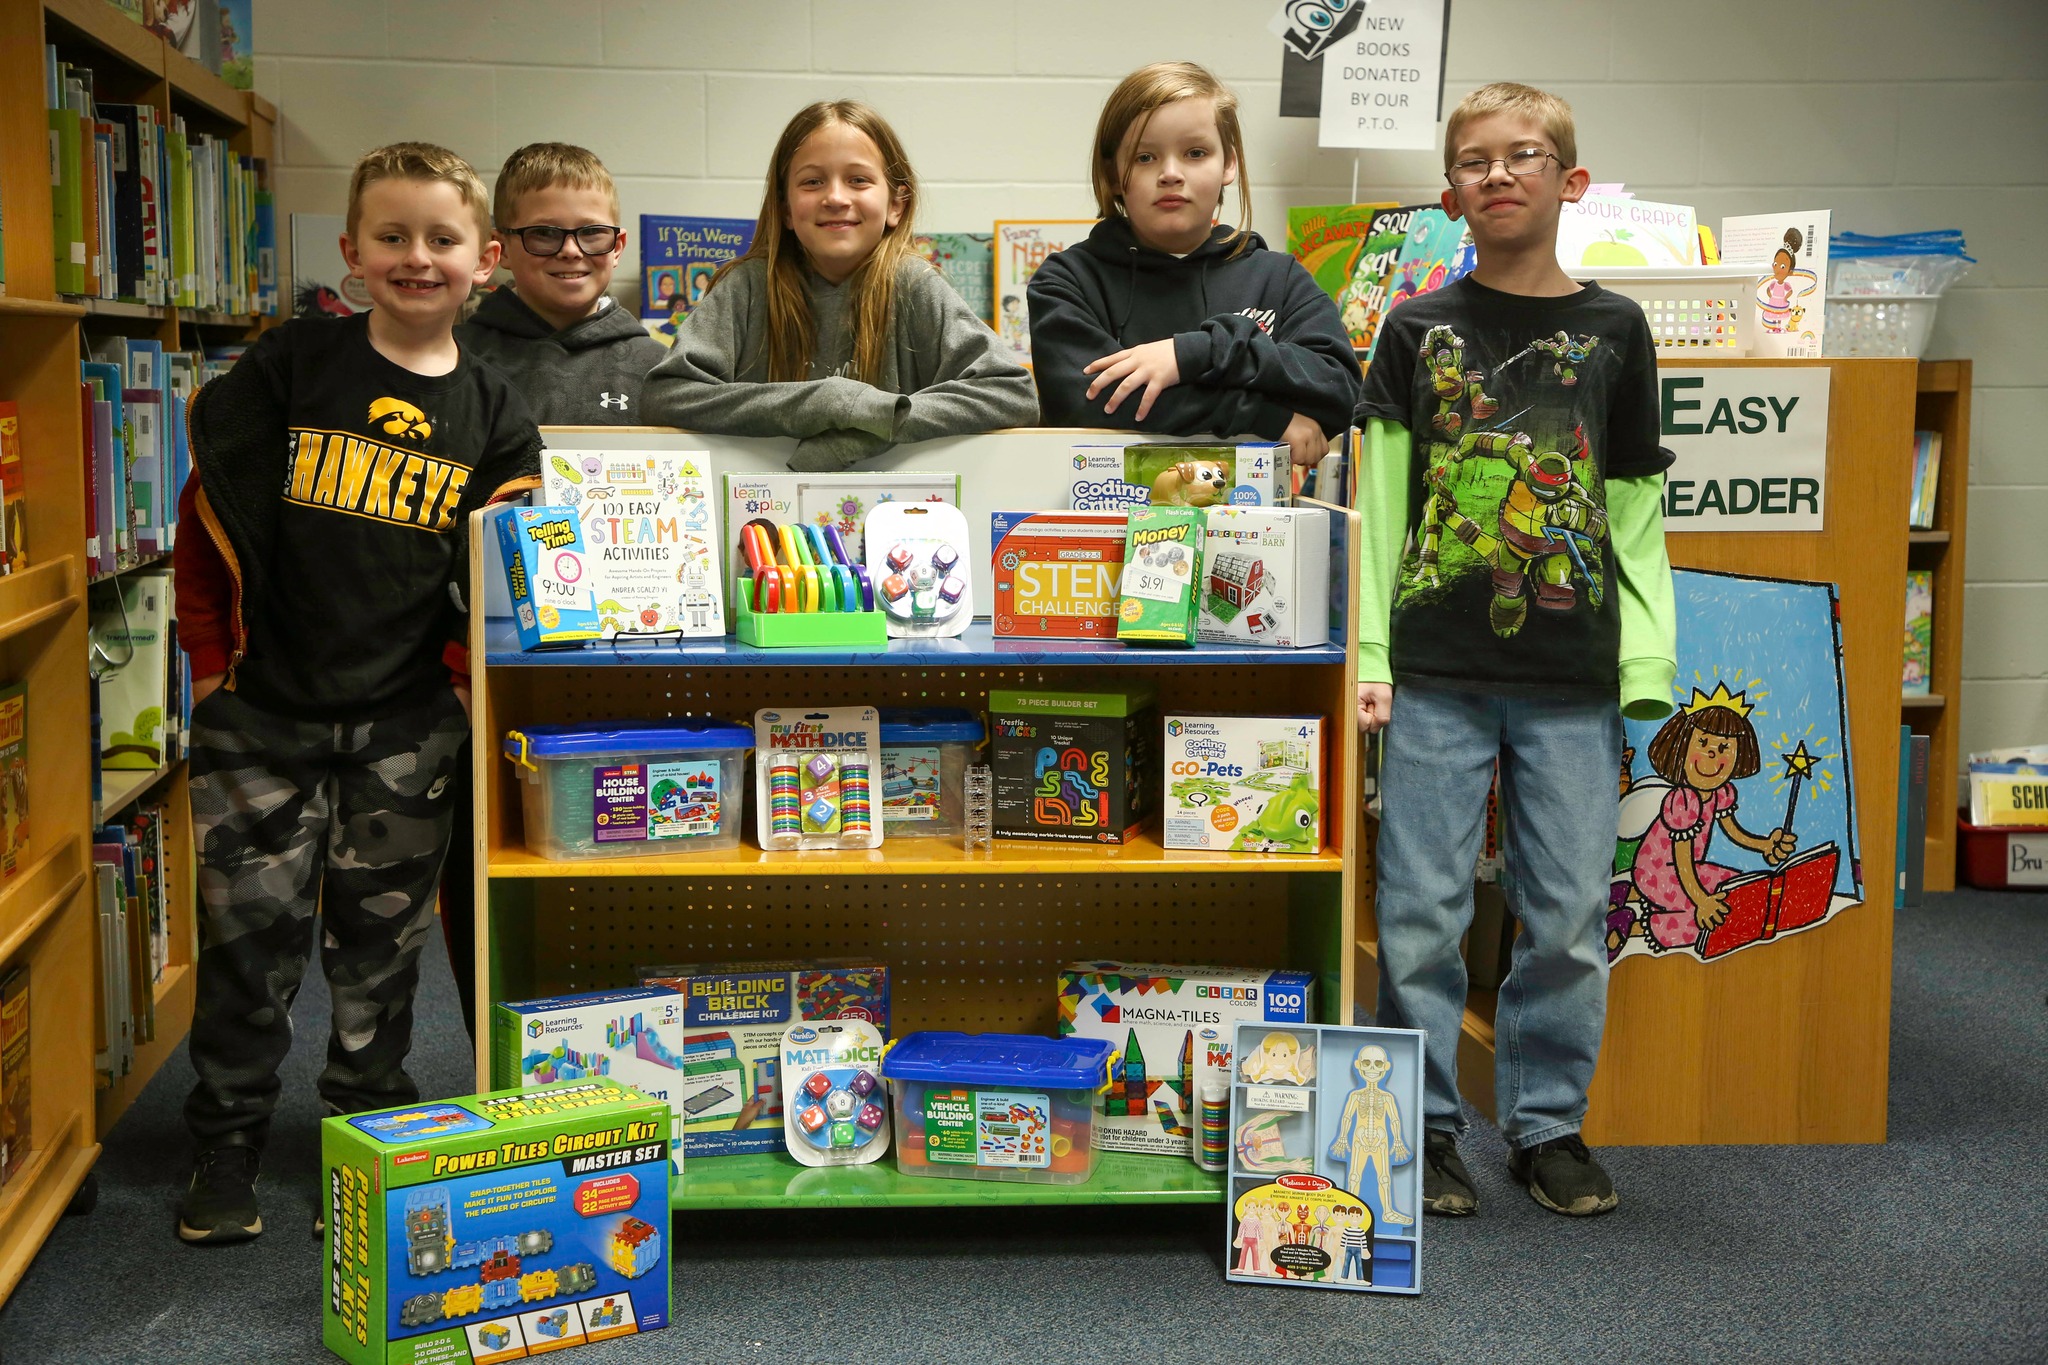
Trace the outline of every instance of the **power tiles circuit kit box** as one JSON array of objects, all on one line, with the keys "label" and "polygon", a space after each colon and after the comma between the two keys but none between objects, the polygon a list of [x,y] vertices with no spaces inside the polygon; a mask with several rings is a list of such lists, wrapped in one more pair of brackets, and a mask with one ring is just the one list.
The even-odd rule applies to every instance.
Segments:
[{"label": "power tiles circuit kit box", "polygon": [[1423,1032],[1415,1029],[1239,1023],[1236,1030],[1228,1119],[1226,1245],[1227,1278],[1235,1282],[1400,1294],[1419,1294],[1424,1126],[1422,1107]]},{"label": "power tiles circuit kit box", "polygon": [[834,960],[790,960],[755,963],[674,964],[640,968],[642,983],[679,992],[683,1006],[678,1048],[682,1063],[674,1096],[675,1112],[682,1129],[682,1155],[688,1158],[783,1150],[786,1115],[778,1066],[784,1031],[791,1023],[863,1019],[888,1037],[890,1018],[890,971],[882,964]]},{"label": "power tiles circuit kit box", "polygon": [[495,1004],[491,1022],[491,1083],[498,1087],[533,1087],[602,1077],[630,1086],[671,1105],[671,1156],[679,1172],[683,1156],[683,997],[673,989],[642,987]]},{"label": "power tiles circuit kit box", "polygon": [[996,837],[1116,844],[1127,843],[1150,815],[1160,781],[1156,695],[1149,686],[1133,685],[1090,691],[999,689],[990,692],[991,760],[993,784],[993,832]]},{"label": "power tiles circuit kit box", "polygon": [[670,1317],[668,1106],[629,1088],[596,1079],[535,1090],[503,1091],[324,1120],[320,1131],[327,1211],[322,1335],[327,1348],[356,1365],[427,1365],[431,1362],[495,1362],[662,1328]]},{"label": "power tiles circuit kit box", "polygon": [[1121,1051],[1121,1061],[1096,1122],[1096,1146],[1105,1150],[1189,1156],[1196,1136],[1197,1102],[1206,1089],[1229,1085],[1236,1025],[1243,1023],[1304,1024],[1315,1015],[1315,979],[1305,972],[1102,962],[1068,963],[1058,976],[1060,1035],[1104,1039]]},{"label": "power tiles circuit kit box", "polygon": [[1328,514],[1321,508],[1258,508],[1226,507],[1205,512],[1198,631],[1199,641],[1293,648],[1326,644],[1330,633],[1330,532]]},{"label": "power tiles circuit kit box", "polygon": [[1161,844],[1166,848],[1307,854],[1320,852],[1323,834],[1323,719],[1318,716],[1236,716],[1168,714],[1164,723],[1166,790]]},{"label": "power tiles circuit kit box", "polygon": [[1071,511],[1067,512],[997,512],[992,514],[992,634],[998,637],[1112,639],[1116,637],[1117,610],[1125,549],[1126,513],[1111,511]]},{"label": "power tiles circuit kit box", "polygon": [[1264,442],[1235,444],[1116,444],[1078,443],[1073,447],[1070,505],[1074,510],[1123,511],[1142,505],[1196,507],[1279,505],[1288,458],[1286,445]]}]

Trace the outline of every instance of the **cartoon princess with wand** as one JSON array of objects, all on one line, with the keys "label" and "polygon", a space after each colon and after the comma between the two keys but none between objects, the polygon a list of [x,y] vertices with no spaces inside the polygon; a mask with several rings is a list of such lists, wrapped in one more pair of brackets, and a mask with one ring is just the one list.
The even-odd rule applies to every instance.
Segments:
[{"label": "cartoon princess with wand", "polygon": [[1763,836],[1744,829],[1735,816],[1738,799],[1735,782],[1760,771],[1760,749],[1743,693],[1731,693],[1718,681],[1711,696],[1694,688],[1692,701],[1662,726],[1649,748],[1649,764],[1670,786],[1634,857],[1633,887],[1647,907],[1648,942],[1653,952],[1693,946],[1727,917],[1728,907],[1716,892],[1739,871],[1707,860],[1716,826],[1730,841],[1756,852],[1773,868],[1782,864],[1796,851],[1796,837],[1782,826]]}]

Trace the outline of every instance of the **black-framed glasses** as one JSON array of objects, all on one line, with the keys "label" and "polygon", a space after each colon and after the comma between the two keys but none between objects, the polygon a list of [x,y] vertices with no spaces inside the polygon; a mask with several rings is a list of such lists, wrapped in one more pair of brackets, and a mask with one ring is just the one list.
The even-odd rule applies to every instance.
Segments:
[{"label": "black-framed glasses", "polygon": [[1489,177],[1493,164],[1503,164],[1511,176],[1524,177],[1540,173],[1550,160],[1559,160],[1551,152],[1538,148],[1522,148],[1502,158],[1464,160],[1452,164],[1445,173],[1446,180],[1453,188],[1462,188],[1481,183]]},{"label": "black-framed glasses", "polygon": [[617,244],[622,230],[618,225],[590,224],[572,230],[548,225],[501,229],[505,234],[518,237],[527,254],[539,257],[551,257],[559,254],[567,238],[573,235],[581,254],[594,257],[609,254]]}]

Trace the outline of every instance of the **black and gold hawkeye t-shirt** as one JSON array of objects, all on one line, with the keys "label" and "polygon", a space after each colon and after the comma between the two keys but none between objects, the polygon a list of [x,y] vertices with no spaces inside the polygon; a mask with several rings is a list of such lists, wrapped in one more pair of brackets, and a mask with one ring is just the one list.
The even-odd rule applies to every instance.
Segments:
[{"label": "black and gold hawkeye t-shirt", "polygon": [[275,532],[236,684],[251,700],[284,714],[324,720],[366,719],[417,703],[448,682],[443,650],[461,631],[462,615],[449,587],[466,579],[464,517],[494,491],[485,483],[536,468],[540,440],[524,403],[501,373],[464,355],[445,376],[421,376],[385,358],[370,345],[366,314],[339,321],[295,322],[265,334],[239,363],[254,366],[284,404],[288,448]]},{"label": "black and gold hawkeye t-shirt", "polygon": [[1620,615],[1608,529],[1607,479],[1661,473],[1672,458],[1659,444],[1655,356],[1646,320],[1636,303],[1590,283],[1568,297],[1544,298],[1504,294],[1468,278],[1404,302],[1389,315],[1367,374],[1358,420],[1381,417],[1405,425],[1412,437],[1409,537],[1394,595],[1390,655],[1395,684],[1432,684],[1565,698],[1612,698],[1617,694]]}]

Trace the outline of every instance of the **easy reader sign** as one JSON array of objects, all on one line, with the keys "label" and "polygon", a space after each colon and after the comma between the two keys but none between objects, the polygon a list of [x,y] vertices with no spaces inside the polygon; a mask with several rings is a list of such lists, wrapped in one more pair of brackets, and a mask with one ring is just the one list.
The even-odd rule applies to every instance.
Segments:
[{"label": "easy reader sign", "polygon": [[1322,56],[1322,88],[1318,142],[1326,148],[1430,149],[1436,147],[1447,0],[1372,0],[1348,35],[1327,47]]},{"label": "easy reader sign", "polygon": [[1666,531],[1821,531],[1823,524],[1831,369],[1824,367],[1658,369],[1662,441],[1677,457],[1666,478],[1664,513]]}]

